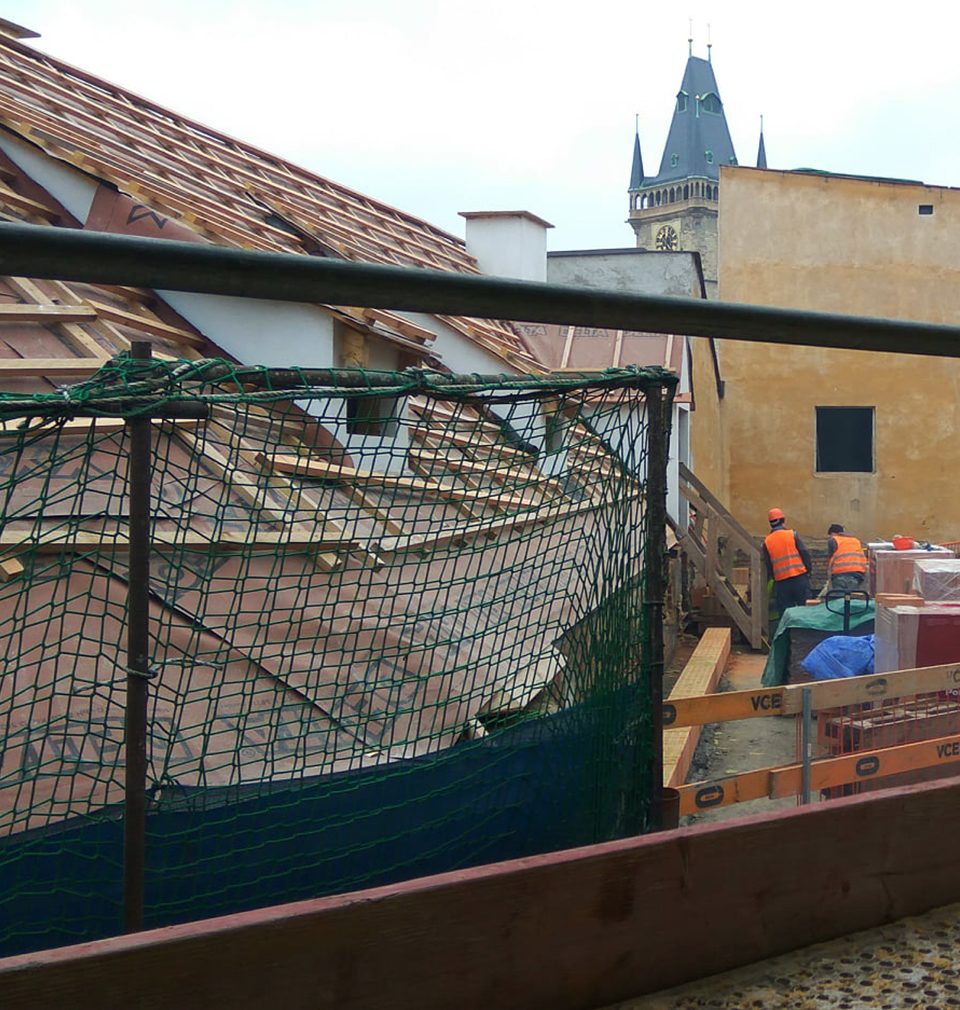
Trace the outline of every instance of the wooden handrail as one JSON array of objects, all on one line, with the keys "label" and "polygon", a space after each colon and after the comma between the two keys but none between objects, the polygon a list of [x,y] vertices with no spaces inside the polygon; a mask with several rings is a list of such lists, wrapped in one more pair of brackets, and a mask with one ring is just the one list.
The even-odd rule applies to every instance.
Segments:
[{"label": "wooden handrail", "polygon": [[[811,789],[819,790],[887,777],[898,774],[960,762],[960,733],[948,736],[842,755],[814,761],[811,765]],[[750,771],[715,781],[690,783],[679,788],[681,815],[695,814],[704,810],[762,798],[778,799],[801,794],[802,765],[798,763],[785,766],[771,767]]]},{"label": "wooden handrail", "polygon": [[[696,510],[697,520],[679,539],[679,545],[696,568],[704,576],[710,589],[753,648],[761,648],[767,636],[767,618],[764,568],[762,555],[756,541],[726,508],[682,462],[679,466],[679,492]],[[731,579],[733,548],[747,556],[750,571],[748,596],[743,595]],[[726,556],[721,556],[721,539],[726,547]]]}]

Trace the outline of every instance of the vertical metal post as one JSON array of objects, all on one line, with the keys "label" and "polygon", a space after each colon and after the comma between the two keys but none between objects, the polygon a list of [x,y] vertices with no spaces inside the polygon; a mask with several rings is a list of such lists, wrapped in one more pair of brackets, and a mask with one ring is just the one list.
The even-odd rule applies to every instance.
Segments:
[{"label": "vertical metal post", "polygon": [[[147,688],[149,673],[149,581],[151,458],[151,423],[149,417],[139,417],[126,420],[129,450],[127,484],[129,508],[129,565],[127,611],[127,659],[125,733],[124,877],[123,924],[125,933],[143,929],[144,901],[146,803]],[[131,356],[137,360],[151,359],[151,345],[143,340],[131,343]]]},{"label": "vertical metal post", "polygon": [[649,787],[652,829],[659,830],[663,825],[663,753],[662,686],[664,667],[663,640],[663,602],[665,589],[664,570],[666,551],[666,473],[667,427],[663,387],[656,387],[646,390],[647,444],[646,490],[646,541],[645,550],[646,576],[644,590],[646,621],[646,640],[644,644],[644,659],[648,681],[648,695],[651,707],[652,750]]},{"label": "vertical metal post", "polygon": [[812,695],[809,687],[803,687],[802,692],[802,716],[801,739],[802,772],[801,791],[801,802],[804,806],[810,803],[811,797],[812,723]]}]

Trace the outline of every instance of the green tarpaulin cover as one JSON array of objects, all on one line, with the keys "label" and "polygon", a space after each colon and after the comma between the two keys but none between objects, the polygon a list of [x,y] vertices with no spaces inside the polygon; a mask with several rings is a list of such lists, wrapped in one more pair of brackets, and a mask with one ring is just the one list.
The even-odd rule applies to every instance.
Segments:
[{"label": "green tarpaulin cover", "polygon": [[[762,686],[771,687],[785,684],[788,678],[790,643],[790,630],[796,628],[843,634],[844,619],[842,611],[843,601],[833,600],[829,611],[824,603],[817,606],[793,607],[786,610],[781,618],[772,642],[763,673]],[[856,599],[851,601],[850,627],[851,631],[868,622],[873,622],[875,618],[875,606],[873,602]]]}]

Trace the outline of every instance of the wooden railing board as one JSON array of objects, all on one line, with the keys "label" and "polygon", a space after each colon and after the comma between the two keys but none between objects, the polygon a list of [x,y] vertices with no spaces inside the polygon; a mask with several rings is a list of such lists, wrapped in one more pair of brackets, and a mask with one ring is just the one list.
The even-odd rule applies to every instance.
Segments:
[{"label": "wooden railing board", "polygon": [[[820,759],[811,763],[810,785],[813,792],[841,786],[886,778],[903,773],[960,763],[960,733],[948,736]],[[799,795],[802,788],[802,764],[796,764],[758,769],[710,781],[701,781],[680,786],[680,815],[691,815],[710,809],[763,798],[780,799]]]},{"label": "wooden railing board", "polygon": [[677,727],[761,717],[801,714],[804,689],[810,690],[812,710],[816,711],[916,695],[960,689],[960,664],[944,664],[936,666],[805,684],[684,697],[670,697],[663,705],[663,726]]},{"label": "wooden railing board", "polygon": [[515,860],[349,894],[257,910],[1,960],[0,973],[4,1010],[54,1006],[89,1010],[146,1005],[198,1010],[228,1005],[233,1010],[261,1010],[265,1001],[289,1010],[312,1008],[418,1010],[485,1010],[497,1006],[582,1010],[617,1003],[960,900],[960,861],[950,857],[950,840],[960,832],[960,779],[847,798],[825,804]]}]

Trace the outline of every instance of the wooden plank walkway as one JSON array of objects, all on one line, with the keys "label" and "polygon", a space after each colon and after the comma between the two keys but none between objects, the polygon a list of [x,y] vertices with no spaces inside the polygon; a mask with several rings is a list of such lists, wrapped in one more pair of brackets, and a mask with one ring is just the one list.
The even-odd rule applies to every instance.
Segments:
[{"label": "wooden plank walkway", "polygon": [[[715,690],[722,671],[729,657],[731,648],[731,630],[727,628],[707,628],[668,697],[672,700],[709,694]],[[663,739],[663,785],[677,788],[685,782],[700,735],[700,725],[679,728],[665,729]]]}]

